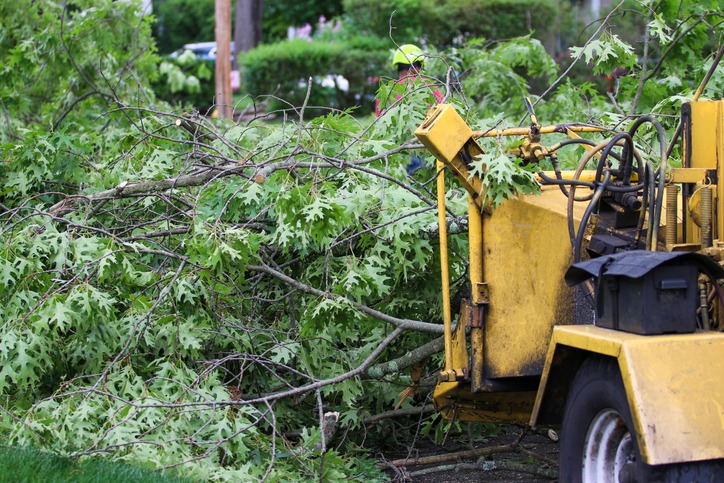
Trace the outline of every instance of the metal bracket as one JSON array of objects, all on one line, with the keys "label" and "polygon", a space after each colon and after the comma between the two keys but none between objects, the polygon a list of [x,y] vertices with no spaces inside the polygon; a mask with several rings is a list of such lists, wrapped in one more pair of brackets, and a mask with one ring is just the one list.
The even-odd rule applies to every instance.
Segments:
[{"label": "metal bracket", "polygon": [[482,328],[484,320],[484,306],[468,306],[467,322],[467,326],[471,328]]},{"label": "metal bracket", "polygon": [[472,290],[472,301],[473,305],[487,305],[489,302],[489,288],[487,283],[483,282],[478,282],[473,285]]},{"label": "metal bracket", "polygon": [[437,374],[438,382],[454,382],[467,379],[467,370],[453,369],[452,370],[442,371]]}]

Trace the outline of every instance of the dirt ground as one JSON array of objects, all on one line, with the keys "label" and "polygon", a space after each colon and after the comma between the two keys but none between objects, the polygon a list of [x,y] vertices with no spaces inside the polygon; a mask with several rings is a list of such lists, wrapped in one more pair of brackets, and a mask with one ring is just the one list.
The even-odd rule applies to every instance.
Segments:
[{"label": "dirt ground", "polygon": [[[516,426],[501,426],[497,433],[486,440],[470,444],[459,438],[444,445],[436,445],[428,441],[418,441],[413,448],[392,451],[380,456],[380,462],[390,463],[396,460],[407,460],[404,466],[389,467],[387,472],[393,482],[420,483],[495,482],[549,483],[557,480],[558,443],[547,437],[548,430],[540,430],[526,433],[516,451],[506,447],[515,443],[523,432],[523,428]],[[453,458],[447,461],[437,461],[425,464],[416,464],[415,459],[424,461],[426,457]],[[471,451],[486,452],[485,448],[502,451],[483,456],[471,455]]]}]

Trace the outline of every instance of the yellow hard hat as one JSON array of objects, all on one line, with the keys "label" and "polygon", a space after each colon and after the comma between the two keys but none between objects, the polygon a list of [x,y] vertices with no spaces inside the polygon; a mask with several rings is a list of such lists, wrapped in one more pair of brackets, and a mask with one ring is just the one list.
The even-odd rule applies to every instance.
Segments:
[{"label": "yellow hard hat", "polygon": [[410,64],[419,63],[424,66],[424,54],[420,48],[412,44],[406,44],[399,47],[396,51],[393,57],[392,64],[393,68],[396,68],[398,64]]}]

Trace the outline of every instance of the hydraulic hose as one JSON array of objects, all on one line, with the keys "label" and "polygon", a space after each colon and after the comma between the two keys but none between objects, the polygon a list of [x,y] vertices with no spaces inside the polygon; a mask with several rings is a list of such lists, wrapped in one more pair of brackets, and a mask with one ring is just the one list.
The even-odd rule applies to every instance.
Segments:
[{"label": "hydraulic hose", "polygon": [[603,179],[597,187],[593,195],[591,200],[586,209],[579,225],[578,232],[575,238],[573,249],[574,259],[574,263],[581,261],[581,251],[583,238],[588,221],[591,215],[597,207],[609,181],[611,176],[610,171],[606,170],[603,175]]},{"label": "hydraulic hose", "polygon": [[[577,198],[575,196],[576,185],[571,185],[570,192],[568,198],[567,211],[568,227],[569,237],[571,241],[572,248],[574,247],[576,235],[574,226],[573,213],[573,209],[574,201],[587,201],[592,199],[593,193],[585,197]],[[583,170],[593,156],[606,147],[610,141],[605,141],[595,146],[582,157],[576,170],[573,177],[574,180],[578,180]]]},{"label": "hydraulic hose", "polygon": [[[630,133],[618,133],[610,140],[604,148],[597,166],[595,178],[597,182],[601,177],[604,166],[612,149],[622,140],[624,143],[624,151],[627,155],[627,157],[632,158],[633,148],[633,142]],[[624,165],[629,164],[628,159],[624,159],[621,161]]]},{"label": "hydraulic hose", "polygon": [[[660,218],[663,211],[663,203],[668,151],[666,147],[666,136],[663,128],[656,118],[650,115],[640,117],[636,120],[629,130],[629,134],[632,139],[637,130],[645,123],[650,123],[656,128],[659,143],[660,161],[659,168],[655,175],[652,163],[647,163],[647,167],[651,172],[651,178],[650,195],[654,201],[651,204],[649,210],[649,224],[647,234],[647,249],[656,251],[658,243],[658,234],[660,223]],[[656,186],[658,181],[658,189]]]}]

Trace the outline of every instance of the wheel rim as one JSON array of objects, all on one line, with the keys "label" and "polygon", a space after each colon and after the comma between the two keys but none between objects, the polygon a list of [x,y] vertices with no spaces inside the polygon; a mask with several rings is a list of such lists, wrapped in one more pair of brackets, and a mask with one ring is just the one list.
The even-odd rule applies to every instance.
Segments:
[{"label": "wheel rim", "polygon": [[625,422],[618,412],[612,409],[605,409],[597,414],[593,419],[590,425],[584,441],[582,468],[582,482],[618,482],[620,472],[627,463],[636,462],[635,450],[631,434]]}]

